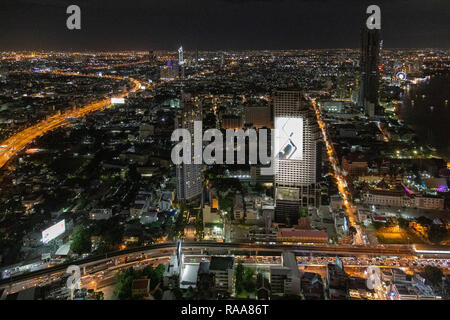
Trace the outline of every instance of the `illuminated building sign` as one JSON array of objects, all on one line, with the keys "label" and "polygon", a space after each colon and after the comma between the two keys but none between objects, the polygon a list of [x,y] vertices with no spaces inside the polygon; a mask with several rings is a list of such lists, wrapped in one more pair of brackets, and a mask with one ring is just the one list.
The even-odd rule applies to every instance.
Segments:
[{"label": "illuminated building sign", "polygon": [[46,229],[42,232],[42,241],[43,243],[47,243],[65,232],[65,220],[63,220]]},{"label": "illuminated building sign", "polygon": [[280,160],[302,160],[303,154],[302,142],[303,124],[303,118],[298,118],[276,117],[275,120],[275,157]]},{"label": "illuminated building sign", "polygon": [[111,104],[123,104],[125,103],[125,99],[123,98],[111,98]]}]

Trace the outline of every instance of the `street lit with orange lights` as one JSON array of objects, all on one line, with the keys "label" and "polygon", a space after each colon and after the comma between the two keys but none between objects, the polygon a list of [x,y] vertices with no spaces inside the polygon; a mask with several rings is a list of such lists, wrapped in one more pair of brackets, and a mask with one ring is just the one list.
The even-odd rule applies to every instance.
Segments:
[{"label": "street lit with orange lights", "polygon": [[[73,118],[78,118],[83,117],[92,112],[104,109],[111,106],[111,98],[122,98],[127,97],[129,93],[138,91],[143,86],[147,86],[148,85],[132,78],[126,78],[122,77],[105,75],[104,78],[119,80],[127,80],[131,82],[133,86],[129,91],[120,94],[116,96],[110,97],[64,113],[58,113],[28,128],[15,134],[1,143],[0,168],[4,166],[10,159],[24,148],[28,144],[38,137],[50,131],[69,123],[68,119]],[[98,77],[98,76],[89,74],[69,73],[57,71],[54,71],[50,74],[65,76]],[[19,71],[22,73],[29,73],[27,72]]]},{"label": "street lit with orange lights", "polygon": [[328,159],[330,163],[333,170],[333,176],[336,180],[337,186],[340,194],[341,194],[348,218],[351,227],[352,226],[357,230],[354,240],[355,244],[360,245],[365,243],[360,226],[356,224],[357,219],[356,216],[356,209],[351,202],[350,195],[348,190],[347,183],[344,178],[338,165],[339,162],[332,144],[329,140],[327,135],[326,128],[325,124],[321,117],[320,111],[314,99],[310,99],[316,114],[318,124],[321,130],[323,138],[327,151]]}]

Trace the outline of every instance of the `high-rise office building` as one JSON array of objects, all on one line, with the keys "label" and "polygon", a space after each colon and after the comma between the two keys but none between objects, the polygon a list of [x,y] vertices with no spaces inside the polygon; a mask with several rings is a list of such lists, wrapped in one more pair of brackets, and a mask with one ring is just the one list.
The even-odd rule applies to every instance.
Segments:
[{"label": "high-rise office building", "polygon": [[178,62],[179,60],[179,65],[183,65],[184,63],[183,52],[183,48],[181,45],[178,50],[179,59]]},{"label": "high-rise office building", "polygon": [[381,114],[381,111],[379,103],[379,86],[381,62],[380,58],[381,44],[381,33],[380,29],[368,29],[365,23],[361,30],[361,43],[360,62],[359,83],[358,106],[363,108],[366,115],[370,117]]},{"label": "high-rise office building", "polygon": [[336,97],[340,99],[344,99],[351,98],[351,88],[350,83],[354,82],[354,67],[353,63],[345,61],[346,62],[341,62],[337,72],[336,87]]},{"label": "high-rise office building", "polygon": [[160,70],[160,80],[163,81],[171,81],[179,77],[180,75],[180,67],[178,61],[170,60],[169,59],[167,65],[162,67]]},{"label": "high-rise office building", "polygon": [[275,193],[276,200],[275,221],[284,223],[293,224],[297,223],[301,207],[313,206],[317,208],[320,204],[320,186],[321,148],[320,133],[312,106],[304,97],[302,91],[277,91],[274,96],[274,122],[276,131],[274,156],[275,178]]},{"label": "high-rise office building", "polygon": [[[191,200],[196,197],[201,195],[202,191],[202,177],[201,173],[203,165],[194,163],[194,146],[192,145],[191,153],[192,157],[191,164],[184,164],[178,165],[176,169],[177,179],[177,192],[179,200]],[[200,104],[188,94],[182,94],[181,109],[176,119],[177,127],[187,129],[191,134],[191,141],[194,141],[194,121],[202,121],[202,109]]]},{"label": "high-rise office building", "polygon": [[180,73],[181,78],[184,78],[184,57],[183,48],[181,45],[180,48],[178,50],[178,57],[179,55],[178,63],[181,69]]}]

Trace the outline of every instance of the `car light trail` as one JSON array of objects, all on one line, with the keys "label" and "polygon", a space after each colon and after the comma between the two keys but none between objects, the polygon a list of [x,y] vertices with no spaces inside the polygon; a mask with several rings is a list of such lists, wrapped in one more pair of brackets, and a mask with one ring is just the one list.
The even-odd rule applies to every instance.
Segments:
[{"label": "car light trail", "polygon": [[[128,91],[115,96],[91,103],[83,107],[63,113],[59,113],[49,117],[46,119],[15,134],[1,143],[2,147],[0,157],[0,168],[2,168],[10,159],[24,148],[28,144],[38,137],[54,129],[69,124],[68,119],[82,117],[92,112],[100,110],[111,106],[111,98],[123,98],[128,96],[132,92],[138,91],[141,87],[141,85],[146,86],[148,85],[132,78],[128,78],[115,76],[103,76],[103,78],[119,80],[129,80],[134,86]],[[57,75],[68,76],[99,77],[95,75],[86,75],[75,73],[70,73],[55,71],[51,72],[41,72],[45,74],[49,73]],[[19,73],[33,73],[26,71],[19,71]]]}]

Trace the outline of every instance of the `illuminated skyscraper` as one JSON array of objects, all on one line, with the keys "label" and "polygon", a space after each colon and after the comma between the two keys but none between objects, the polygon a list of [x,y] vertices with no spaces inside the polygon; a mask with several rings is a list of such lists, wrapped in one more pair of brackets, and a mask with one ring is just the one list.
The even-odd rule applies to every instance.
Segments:
[{"label": "illuminated skyscraper", "polygon": [[179,64],[180,66],[184,64],[183,52],[183,48],[181,45],[180,48],[178,50],[179,60]]},{"label": "illuminated skyscraper", "polygon": [[320,205],[320,188],[319,181],[320,177],[321,155],[320,132],[311,105],[305,100],[301,91],[277,91],[274,97],[274,122],[276,131],[275,142],[275,184],[276,200],[275,221],[295,224],[299,217],[300,207],[316,206]]},{"label": "illuminated skyscraper", "polygon": [[180,48],[178,50],[179,60],[178,62],[181,69],[180,72],[181,73],[180,76],[183,80],[184,78],[185,73],[184,70],[184,61],[183,52],[183,48],[181,45]]},{"label": "illuminated skyscraper", "polygon": [[379,97],[378,93],[379,89],[380,73],[381,64],[380,60],[381,40],[381,34],[380,29],[373,29],[371,30],[367,28],[365,23],[361,31],[361,43],[360,64],[359,85],[358,106],[364,108],[364,111],[367,116],[372,117],[376,115],[380,115]]},{"label": "illuminated skyscraper", "polygon": [[180,75],[180,67],[177,60],[168,60],[168,61],[167,65],[162,67],[160,70],[160,80],[163,81],[171,81],[179,77]]},{"label": "illuminated skyscraper", "polygon": [[[192,159],[191,164],[186,164],[178,165],[176,169],[177,179],[177,192],[179,200],[190,200],[201,195],[202,189],[202,178],[201,174],[202,168],[202,164],[194,164],[194,147],[192,146],[191,155],[192,153]],[[176,120],[178,127],[186,129],[190,132],[192,141],[194,141],[194,121],[202,121],[202,110],[201,105],[188,94],[182,94],[181,111]]]}]

